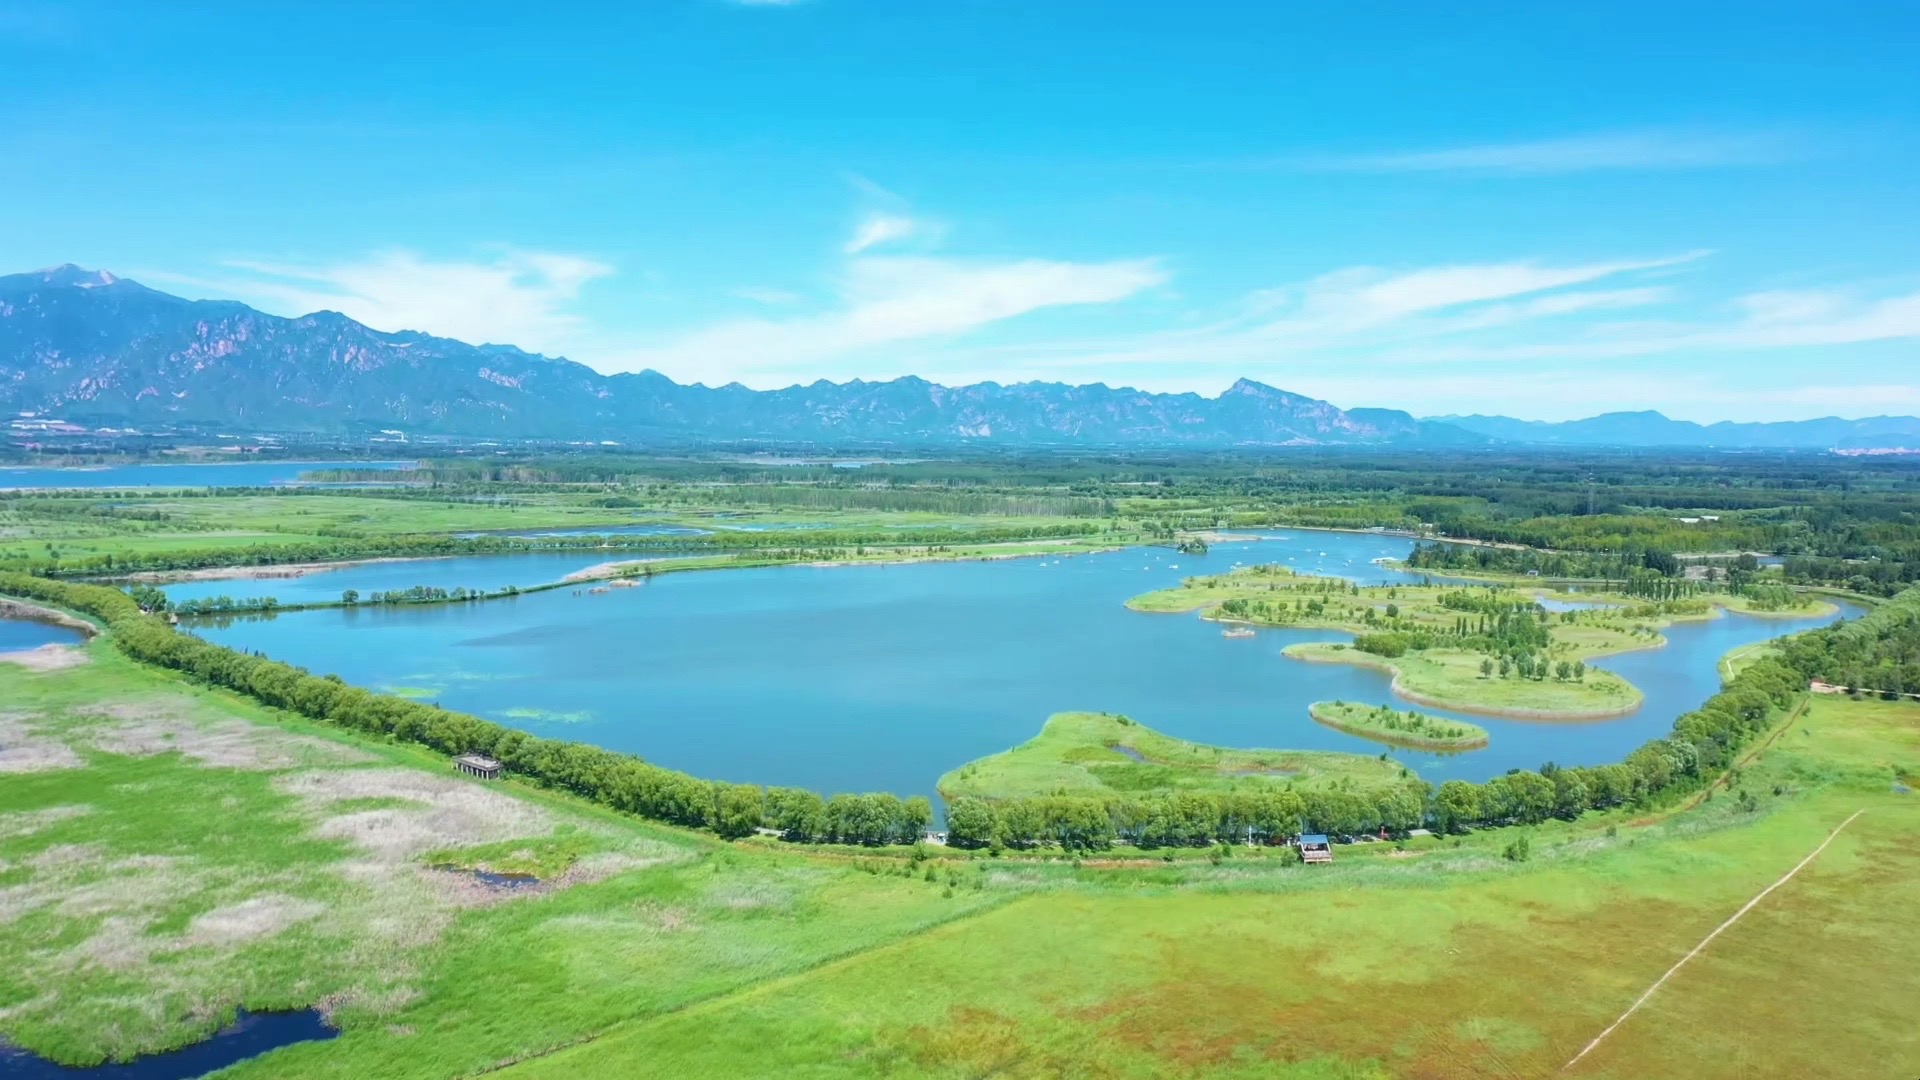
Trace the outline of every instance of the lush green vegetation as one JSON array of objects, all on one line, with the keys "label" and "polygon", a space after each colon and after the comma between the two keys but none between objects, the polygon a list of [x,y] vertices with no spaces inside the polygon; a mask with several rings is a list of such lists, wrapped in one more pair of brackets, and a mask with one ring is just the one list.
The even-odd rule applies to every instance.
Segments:
[{"label": "lush green vegetation", "polygon": [[1346,732],[1392,745],[1445,750],[1462,750],[1486,745],[1490,739],[1485,729],[1463,721],[1442,719],[1415,711],[1337,701],[1313,703],[1309,713],[1315,721]]},{"label": "lush green vegetation", "polygon": [[1671,817],[1600,815],[1532,827],[1527,861],[1501,859],[1506,833],[1341,849],[1332,867],[1304,868],[1243,849],[1211,866],[1153,868],[1050,865],[1047,891],[889,949],[667,1017],[627,1023],[596,1040],[507,1070],[509,1080],[545,1080],[585,1075],[1030,1076],[1197,1076],[1331,1080],[1555,1075],[1709,931],[1791,868],[1855,811],[1867,808],[1812,865],[1723,934],[1567,1076],[1622,1079],[1677,1076],[1721,1080],[1767,1075],[1832,1078],[1911,1073],[1920,1066],[1920,1042],[1905,1004],[1920,994],[1920,941],[1903,898],[1920,884],[1919,805],[1889,789],[1887,760],[1920,761],[1920,706],[1820,701],[1713,798]]},{"label": "lush green vegetation", "polygon": [[1121,841],[1144,849],[1243,841],[1278,842],[1300,831],[1302,819],[1359,829],[1385,821],[1402,830],[1418,826],[1427,789],[1406,769],[1383,758],[1315,751],[1241,750],[1204,745],[1164,735],[1121,715],[1076,712],[1053,715],[1036,738],[1008,751],[971,762],[941,777],[938,788],[948,803],[948,841],[956,847],[1029,848],[1053,845],[1065,850],[1103,850]]},{"label": "lush green vegetation", "polygon": [[[1172,540],[1183,530],[1276,525],[1376,528],[1518,546],[1479,569],[1615,579],[1636,567],[1674,576],[1687,571],[1739,575],[1753,552],[1786,557],[1784,570],[1764,573],[1784,582],[1887,596],[1920,578],[1920,472],[1900,459],[1842,459],[1818,455],[1539,453],[1299,453],[1281,457],[1225,454],[1032,455],[869,463],[855,470],[829,463],[585,455],[501,459],[427,458],[413,472],[342,474],[333,480],[405,481],[396,488],[227,491],[0,493],[0,567],[40,572],[182,569],[394,555],[612,545],[624,549],[782,546],[765,526],[804,526],[806,548],[899,542],[902,528],[936,527],[1013,539],[1115,532]],[[645,523],[713,528],[718,537],[456,537],[465,532],[613,528]],[[924,542],[965,542],[955,534]]]},{"label": "lush green vegetation", "polygon": [[[942,777],[951,847],[913,844],[934,817],[926,800],[712,783],[597,748],[545,739],[213,646],[169,627],[154,596],[70,581],[77,573],[385,556],[604,547],[607,574],[642,573],[621,555],[691,547],[686,567],[996,555],[1153,541],[1197,551],[1220,526],[1377,526],[1488,543],[1423,545],[1411,560],[1440,574],[1486,575],[1488,585],[1359,587],[1258,568],[1135,599],[1135,608],[1353,633],[1324,657],[1392,667],[1402,683],[1497,709],[1586,701],[1606,682],[1583,659],[1658,642],[1660,626],[1730,607],[1763,614],[1814,611],[1807,585],[1885,596],[1916,577],[1916,486],[1911,464],[1826,458],[1303,454],[1288,457],[1046,457],[823,466],[610,457],[424,462],[405,490],[0,495],[0,592],[87,614],[109,630],[64,671],[0,667],[0,1031],[74,1064],[182,1043],[216,1029],[234,1010],[321,1004],[345,1034],[241,1065],[237,1077],[542,1075],[1224,1075],[1317,1077],[1547,1075],[1702,938],[1863,808],[1820,859],[1727,932],[1576,1071],[1589,1076],[1852,1076],[1920,1067],[1907,1001],[1920,995],[1920,941],[1901,901],[1919,886],[1920,704],[1804,694],[1809,677],[1889,695],[1920,690],[1920,591],[1899,595],[1862,620],[1727,656],[1723,691],[1616,765],[1528,770],[1434,787],[1377,757],[1199,746],[1097,713],[1055,716],[1035,740]],[[717,529],[713,537],[457,535],[641,522]],[[1333,867],[1302,867],[1281,842],[1303,828],[1380,841],[1340,845]],[[501,757],[511,779],[485,786],[453,775],[445,756],[467,750]],[[1345,706],[1354,724],[1452,724],[1413,713]],[[541,879],[507,894],[464,870]],[[1545,596],[1615,604],[1586,612],[1543,611]],[[1548,593],[1553,578],[1583,578],[1580,594]],[[402,592],[379,603],[471,600]]]},{"label": "lush green vegetation", "polygon": [[1782,650],[1788,663],[1825,683],[1871,693],[1920,695],[1920,590],[1912,588],[1862,618],[1794,638]]},{"label": "lush green vegetation", "polygon": [[[1280,566],[1252,566],[1219,575],[1190,578],[1177,587],[1133,598],[1128,605],[1140,611],[1201,611],[1205,617],[1270,626],[1299,626],[1344,630],[1356,635],[1352,643],[1297,643],[1285,651],[1297,659],[1370,665],[1394,672],[1396,692],[1416,702],[1462,711],[1545,719],[1576,719],[1619,715],[1638,707],[1640,692],[1611,673],[1586,667],[1595,656],[1660,644],[1659,627],[1678,615],[1676,603],[1548,612],[1531,593],[1517,589],[1437,585],[1364,587],[1338,579],[1302,577]],[[1699,614],[1711,613],[1702,600]]]}]

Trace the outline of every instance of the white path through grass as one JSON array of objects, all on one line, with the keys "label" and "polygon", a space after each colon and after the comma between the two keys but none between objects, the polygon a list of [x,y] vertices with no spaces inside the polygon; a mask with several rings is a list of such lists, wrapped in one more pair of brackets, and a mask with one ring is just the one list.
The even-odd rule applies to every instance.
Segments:
[{"label": "white path through grass", "polygon": [[1790,870],[1751,899],[1741,908],[1713,930],[1648,988],[1630,1007],[1563,1066],[1563,1071],[1572,1067],[1598,1046],[1660,989],[1683,966],[1705,950],[1708,944],[1756,906],[1768,895],[1791,879],[1819,856],[1844,829],[1865,812],[1864,808],[1856,811],[1838,826],[1811,852]]}]

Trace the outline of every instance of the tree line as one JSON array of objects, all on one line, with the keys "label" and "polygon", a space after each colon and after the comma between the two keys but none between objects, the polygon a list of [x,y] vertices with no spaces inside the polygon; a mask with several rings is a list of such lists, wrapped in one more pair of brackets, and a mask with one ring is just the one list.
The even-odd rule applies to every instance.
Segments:
[{"label": "tree line", "polygon": [[4,569],[38,576],[79,577],[239,566],[271,566],[390,557],[424,557],[591,550],[696,553],[798,549],[814,551],[869,547],[977,544],[1044,539],[1067,539],[1095,535],[1109,527],[1103,521],[1077,520],[977,528],[735,531],[702,535],[644,535],[610,534],[511,537],[499,536],[398,535],[381,537],[329,537],[318,540],[225,547],[162,549],[77,556],[0,556]]},{"label": "tree line", "polygon": [[1861,617],[1790,638],[1782,648],[1787,663],[1824,683],[1866,692],[1894,694],[1920,694],[1920,586],[1907,590]]}]

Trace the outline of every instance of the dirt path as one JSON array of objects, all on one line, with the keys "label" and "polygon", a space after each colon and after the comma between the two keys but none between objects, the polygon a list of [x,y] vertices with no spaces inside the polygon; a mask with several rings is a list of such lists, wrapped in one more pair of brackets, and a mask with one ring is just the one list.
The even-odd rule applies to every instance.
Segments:
[{"label": "dirt path", "polygon": [[1862,808],[1856,811],[1838,826],[1811,852],[1791,869],[1748,901],[1745,905],[1713,930],[1648,988],[1627,1010],[1564,1065],[1562,1071],[1570,1069],[1594,1049],[1628,1019],[1686,964],[1706,949],[1711,942],[1756,906],[1767,896],[1790,880],[1819,856],[1841,832],[1866,811]]}]

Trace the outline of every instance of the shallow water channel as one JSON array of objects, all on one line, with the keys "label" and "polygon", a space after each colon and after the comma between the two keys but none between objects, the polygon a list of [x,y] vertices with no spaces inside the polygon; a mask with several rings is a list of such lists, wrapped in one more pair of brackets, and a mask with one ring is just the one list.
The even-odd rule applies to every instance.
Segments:
[{"label": "shallow water channel", "polygon": [[139,1057],[130,1062],[86,1067],[66,1067],[0,1043],[0,1080],[190,1080],[284,1046],[336,1037],[338,1031],[328,1026],[315,1009],[285,1012],[249,1013],[241,1009],[234,1023],[208,1038],[177,1050]]},{"label": "shallow water channel", "polygon": [[[1152,547],[1085,556],[854,567],[787,567],[670,574],[598,596],[560,590],[479,604],[311,611],[198,628],[208,639],[474,713],[542,735],[597,743],[705,777],[837,791],[929,792],[942,772],[1029,739],[1052,712],[1077,709],[1121,712],[1173,736],[1234,747],[1310,748],[1379,754],[1381,745],[1313,723],[1306,707],[1319,699],[1392,704],[1388,677],[1365,669],[1297,662],[1278,654],[1288,643],[1346,638],[1328,630],[1269,630],[1235,641],[1193,615],[1147,615],[1123,608],[1130,596],[1242,563],[1283,562],[1307,573],[1341,575],[1367,583],[1416,580],[1374,562],[1406,555],[1412,542],[1398,536],[1298,531],[1216,546],[1202,557]],[[1483,779],[1516,767],[1614,763],[1718,689],[1717,661],[1727,650],[1829,620],[1730,617],[1669,628],[1669,647],[1601,660],[1646,692],[1641,710],[1610,722],[1556,724],[1470,717],[1492,734],[1489,747],[1449,756],[1418,750],[1386,750],[1430,780]],[[355,571],[341,571],[331,590],[347,587]]]}]

